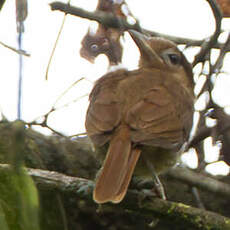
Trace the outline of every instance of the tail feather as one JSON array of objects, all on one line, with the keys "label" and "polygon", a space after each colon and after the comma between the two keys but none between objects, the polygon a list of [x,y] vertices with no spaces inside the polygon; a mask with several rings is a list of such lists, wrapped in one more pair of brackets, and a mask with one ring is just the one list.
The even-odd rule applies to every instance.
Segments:
[{"label": "tail feather", "polygon": [[128,163],[126,172],[125,177],[123,181],[122,185],[121,185],[119,190],[115,197],[114,197],[112,202],[114,203],[118,203],[123,200],[124,197],[126,193],[130,182],[132,177],[133,172],[135,168],[137,162],[139,158],[141,151],[142,150],[137,149],[133,149],[131,152],[129,161]]},{"label": "tail feather", "polygon": [[109,148],[106,157],[100,174],[97,179],[93,195],[94,200],[98,203],[104,203],[110,201],[116,203],[120,202],[123,198],[125,194],[137,161],[140,153],[136,151],[131,151],[131,143],[129,133],[129,129],[125,127],[119,129],[114,135],[110,142]]}]

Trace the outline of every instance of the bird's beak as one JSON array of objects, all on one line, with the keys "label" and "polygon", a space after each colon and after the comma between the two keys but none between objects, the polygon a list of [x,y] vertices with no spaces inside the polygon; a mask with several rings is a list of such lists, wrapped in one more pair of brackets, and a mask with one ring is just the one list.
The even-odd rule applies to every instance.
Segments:
[{"label": "bird's beak", "polygon": [[155,63],[159,65],[162,65],[163,63],[162,59],[161,59],[150,45],[150,38],[147,36],[141,33],[134,30],[128,30],[129,33],[134,41],[138,47],[140,51],[141,56],[148,59],[150,61]]}]

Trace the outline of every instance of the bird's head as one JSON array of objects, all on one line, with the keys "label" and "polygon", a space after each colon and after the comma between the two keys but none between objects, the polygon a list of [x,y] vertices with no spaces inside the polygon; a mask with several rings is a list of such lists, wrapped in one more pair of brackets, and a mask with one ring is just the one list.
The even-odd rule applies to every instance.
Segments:
[{"label": "bird's head", "polygon": [[139,32],[133,30],[129,30],[129,33],[139,49],[140,53],[140,57],[139,66],[141,68],[152,68],[159,69],[163,71],[168,71],[171,73],[176,73],[177,76],[182,78],[181,80],[186,82],[192,89],[194,86],[192,68],[191,64],[187,60],[181,51],[177,48],[176,44],[171,41],[158,37],[151,37],[143,34]]}]

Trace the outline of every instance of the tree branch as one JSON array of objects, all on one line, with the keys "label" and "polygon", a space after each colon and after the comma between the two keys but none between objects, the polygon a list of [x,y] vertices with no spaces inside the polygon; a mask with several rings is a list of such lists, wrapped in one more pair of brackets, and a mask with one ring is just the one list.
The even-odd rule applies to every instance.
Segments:
[{"label": "tree branch", "polygon": [[[78,7],[72,6],[71,5],[56,1],[51,3],[50,2],[51,10],[56,10],[69,14],[91,20],[97,21],[97,22],[109,27],[115,28],[119,28],[121,27],[126,30],[132,29],[149,34],[153,36],[156,36],[163,37],[172,41],[178,44],[185,44],[191,46],[200,46],[205,43],[203,42],[206,40],[196,40],[192,39],[173,36],[168,35],[144,29],[141,28],[139,24],[131,24],[119,17],[114,17],[113,15],[99,11],[94,12],[90,12]],[[213,47],[211,48],[218,48],[218,49],[222,47],[222,43],[212,43]]]},{"label": "tree branch", "polygon": [[207,176],[208,175],[203,175],[199,173],[194,172],[188,169],[184,168],[177,167],[170,170],[167,174],[175,179],[179,180],[188,184],[192,186],[194,186],[203,190],[204,190],[223,196],[229,199],[230,195],[230,186],[227,184]]},{"label": "tree branch", "polygon": [[199,53],[196,56],[193,62],[193,66],[194,66],[203,60],[208,53],[209,53],[210,49],[214,47],[221,32],[221,28],[222,14],[220,9],[218,5],[215,0],[207,0],[207,1],[211,8],[215,19],[215,31],[214,33],[208,41],[204,41],[204,42]]},{"label": "tree branch", "polygon": [[4,43],[0,41],[0,45],[1,45],[7,48],[16,53],[20,55],[23,55],[28,57],[31,55],[25,52],[27,51],[21,50],[19,50]]},{"label": "tree branch", "polygon": [[[215,213],[188,206],[180,203],[170,202],[155,198],[150,201],[146,199],[142,201],[141,205],[139,205],[139,200],[140,192],[133,190],[129,190],[128,195],[124,202],[120,204],[116,205],[112,204],[107,204],[102,206],[101,211],[105,213],[112,208],[114,213],[122,207],[124,211],[130,209],[130,214],[137,211],[143,215],[151,216],[154,218],[155,215],[168,219],[173,222],[181,221],[187,225],[200,229],[205,229],[226,230],[230,228],[230,219]],[[27,169],[28,174],[33,178],[39,189],[47,189],[53,191],[59,190],[59,192],[70,193],[78,200],[84,199],[88,202],[92,203],[92,199],[91,197],[93,185],[94,183],[92,181],[80,178],[67,176],[60,173],[37,169]],[[0,173],[4,173],[11,170],[11,166],[7,164],[0,164]],[[96,213],[96,207],[94,207],[94,208]]]}]

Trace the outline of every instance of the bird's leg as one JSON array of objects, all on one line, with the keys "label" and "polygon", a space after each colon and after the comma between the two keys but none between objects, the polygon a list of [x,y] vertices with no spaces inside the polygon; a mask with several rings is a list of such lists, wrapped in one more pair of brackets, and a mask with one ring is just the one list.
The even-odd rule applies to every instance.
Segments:
[{"label": "bird's leg", "polygon": [[145,161],[147,166],[150,171],[152,175],[153,180],[155,188],[156,191],[160,198],[163,198],[161,199],[166,200],[166,197],[165,193],[164,188],[157,174],[156,173],[155,169],[153,165],[148,159],[144,158]]}]

